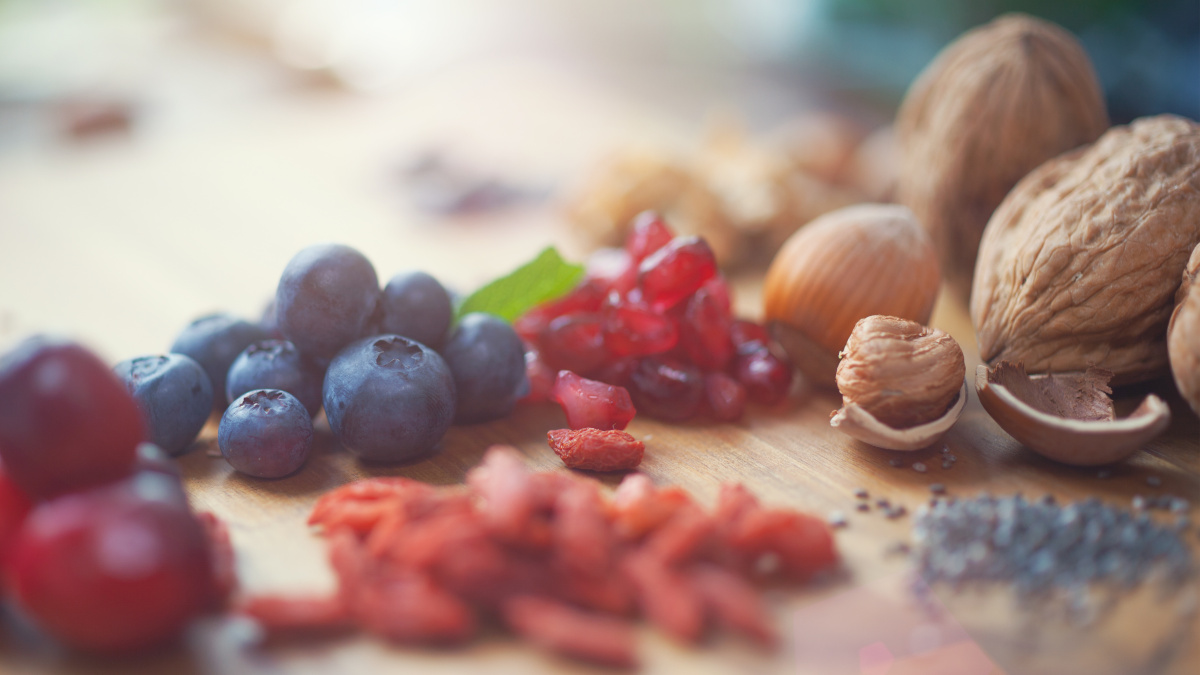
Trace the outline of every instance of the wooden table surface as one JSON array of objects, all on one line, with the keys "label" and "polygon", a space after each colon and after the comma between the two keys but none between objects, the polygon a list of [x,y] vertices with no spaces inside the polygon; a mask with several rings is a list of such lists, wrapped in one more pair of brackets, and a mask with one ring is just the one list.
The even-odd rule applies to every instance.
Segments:
[{"label": "wooden table surface", "polygon": [[[405,268],[423,268],[465,291],[520,262],[550,242],[578,254],[553,202],[468,218],[436,219],[406,207],[391,169],[427,147],[449,147],[502,174],[539,186],[555,186],[616,144],[644,138],[673,141],[695,137],[695,121],[683,121],[541,65],[500,63],[475,67],[381,103],[320,96],[304,105],[268,110],[189,136],[138,136],[77,146],[40,147],[0,157],[0,349],[34,331],[66,332],[94,346],[111,361],[163,350],[188,319],[215,308],[256,316],[289,257],[302,246],[319,241],[341,241],[365,251],[383,277]],[[847,515],[850,525],[835,535],[845,563],[839,573],[816,584],[768,596],[785,641],[780,651],[766,654],[728,635],[697,648],[681,648],[647,627],[639,633],[646,672],[749,673],[1200,673],[1200,636],[1195,585],[1165,596],[1148,586],[1123,598],[1088,627],[1072,627],[1051,609],[1021,609],[1007,590],[933,591],[934,603],[949,611],[927,616],[907,596],[909,563],[887,549],[909,537],[912,516],[891,520],[853,510],[858,487],[914,510],[929,499],[929,484],[944,483],[952,495],[1052,494],[1063,502],[1094,496],[1125,507],[1133,496],[1169,493],[1200,503],[1200,424],[1175,393],[1168,396],[1174,414],[1170,431],[1103,479],[1094,470],[1058,466],[1025,450],[993,423],[974,398],[944,442],[961,461],[942,470],[937,450],[891,454],[840,436],[827,422],[839,398],[801,384],[786,402],[772,409],[753,408],[740,423],[667,425],[639,417],[628,430],[647,443],[643,470],[659,484],[680,484],[711,505],[720,481],[741,480],[766,503]],[[308,591],[332,585],[321,542],[303,526],[309,507],[325,490],[364,476],[403,475],[438,484],[456,484],[492,442],[516,445],[536,470],[561,467],[545,442],[545,431],[565,424],[556,406],[524,406],[506,421],[451,429],[438,456],[409,466],[366,469],[337,447],[322,419],[314,456],[299,474],[277,481],[254,480],[233,473],[216,451],[213,424],[181,463],[194,505],[223,517],[231,528],[242,582],[247,591]],[[175,647],[128,662],[108,663],[64,654],[33,635],[9,613],[0,634],[0,671],[7,673],[181,673],[592,672],[592,668],[548,657],[493,629],[467,647],[450,651],[402,648],[361,637],[256,649],[244,623],[207,619]],[[966,312],[943,296],[932,322],[961,340],[972,374],[978,358]],[[738,279],[738,307],[745,315],[757,315],[758,276],[752,272]],[[869,665],[882,648],[895,658],[889,670]],[[926,459],[926,474],[908,467]],[[1198,554],[1195,528],[1186,535]]]}]

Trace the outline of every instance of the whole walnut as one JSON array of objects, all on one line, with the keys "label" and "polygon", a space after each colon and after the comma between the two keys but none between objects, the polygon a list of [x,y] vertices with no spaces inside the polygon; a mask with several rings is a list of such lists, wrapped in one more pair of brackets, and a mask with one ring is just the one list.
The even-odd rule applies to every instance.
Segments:
[{"label": "whole walnut", "polygon": [[1003,360],[1022,364],[1029,373],[1084,371],[1091,365],[1114,372],[1113,385],[1142,381],[1165,374],[1168,365],[1167,326],[1189,255],[1200,240],[1200,124],[1164,114],[1113,128],[1092,145],[1050,160],[1024,178],[1006,198],[989,221],[981,242],[970,308],[982,358],[991,365]]},{"label": "whole walnut", "polygon": [[1096,139],[1110,125],[1100,89],[1087,54],[1073,36],[1056,25],[1024,15],[1005,15],[958,38],[941,52],[912,84],[900,107],[895,126],[901,154],[897,196],[929,230],[939,251],[944,277],[963,299],[969,294],[980,238],[991,214],[1016,182],[1047,159]]},{"label": "whole walnut", "polygon": [[1180,392],[1194,412],[1200,413],[1200,284],[1195,283],[1200,272],[1200,245],[1193,250],[1182,278],[1182,284],[1176,295],[1176,305],[1169,322],[1167,343],[1171,372]]}]

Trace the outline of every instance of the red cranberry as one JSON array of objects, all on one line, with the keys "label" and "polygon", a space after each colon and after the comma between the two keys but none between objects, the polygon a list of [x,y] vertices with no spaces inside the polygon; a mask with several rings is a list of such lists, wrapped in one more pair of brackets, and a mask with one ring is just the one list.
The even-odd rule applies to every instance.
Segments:
[{"label": "red cranberry", "polygon": [[552,394],[553,399],[561,405],[567,417],[570,429],[594,428],[605,430],[624,429],[636,414],[628,391],[622,387],[584,378],[568,370],[563,370],[558,373]]},{"label": "red cranberry", "polygon": [[645,259],[639,269],[639,284],[644,298],[651,308],[657,311],[668,310],[692,294],[717,273],[715,258],[707,243],[701,237],[678,237]]},{"label": "red cranberry", "polygon": [[522,400],[528,402],[536,402],[548,400],[555,381],[556,373],[543,359],[539,350],[526,342],[525,352],[526,376],[530,384],[530,391]]},{"label": "red cranberry", "polygon": [[30,498],[11,480],[0,465],[0,570],[4,569],[12,545],[32,505]]},{"label": "red cranberry", "polygon": [[647,257],[669,243],[675,236],[661,217],[655,211],[645,211],[635,217],[630,231],[626,238],[625,249],[635,262],[639,263]]},{"label": "red cranberry", "polygon": [[719,297],[706,285],[697,291],[687,302],[680,328],[680,342],[689,360],[704,370],[723,370],[727,365],[734,351],[730,335],[731,316]]},{"label": "red cranberry", "polygon": [[664,421],[684,421],[695,415],[702,402],[704,391],[702,375],[695,368],[677,361],[652,356],[643,358],[630,376],[629,391],[638,410]]},{"label": "red cranberry", "polygon": [[752,353],[737,356],[734,361],[733,372],[739,382],[746,388],[749,399],[759,404],[772,405],[784,399],[790,389],[792,382],[792,369],[791,364],[777,356],[766,347]]},{"label": "red cranberry", "polygon": [[608,358],[608,353],[605,345],[602,319],[599,314],[586,313],[561,316],[552,320],[542,331],[538,342],[543,359],[554,370],[571,370],[575,372],[589,374],[604,364]]},{"label": "red cranberry", "polygon": [[742,355],[751,354],[769,347],[772,339],[765,327],[756,323],[744,320],[734,320],[730,328],[730,338],[737,354]]},{"label": "red cranberry", "polygon": [[746,389],[734,378],[722,372],[711,372],[704,375],[705,398],[715,421],[724,422],[731,422],[739,420],[743,415],[746,403],[747,395]]},{"label": "red cranberry", "polygon": [[98,357],[77,344],[36,337],[21,344],[0,363],[0,454],[11,477],[31,497],[44,498],[113,480],[127,474],[135,456],[135,449],[145,436],[141,412],[123,384]]},{"label": "red cranberry", "polygon": [[154,472],[142,472],[128,479],[39,504],[30,514],[15,543],[10,560],[11,585],[15,598],[37,624],[67,645],[82,650],[109,653],[131,652],[172,639],[209,601],[212,589],[209,553],[204,531],[185,504],[181,506],[170,477]]},{"label": "red cranberry", "polygon": [[660,312],[654,312],[644,305],[626,303],[613,307],[607,307],[604,312],[604,340],[610,354],[617,357],[642,356],[662,353],[673,349],[679,338],[679,332],[674,319]]}]

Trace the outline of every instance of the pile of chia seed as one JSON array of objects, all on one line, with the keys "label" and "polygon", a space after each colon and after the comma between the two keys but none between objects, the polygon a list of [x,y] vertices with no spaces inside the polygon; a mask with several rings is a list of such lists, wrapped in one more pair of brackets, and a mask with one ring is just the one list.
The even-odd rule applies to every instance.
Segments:
[{"label": "pile of chia seed", "polygon": [[914,556],[920,576],[928,583],[1010,582],[1019,595],[1028,597],[1062,590],[1075,592],[1097,582],[1131,588],[1159,573],[1168,584],[1179,585],[1193,574],[1192,557],[1180,527],[1157,524],[1148,514],[1118,509],[1093,498],[1061,507],[1049,498],[1034,502],[1020,496],[994,497],[985,495],[970,500],[939,498],[918,510],[913,529]]}]

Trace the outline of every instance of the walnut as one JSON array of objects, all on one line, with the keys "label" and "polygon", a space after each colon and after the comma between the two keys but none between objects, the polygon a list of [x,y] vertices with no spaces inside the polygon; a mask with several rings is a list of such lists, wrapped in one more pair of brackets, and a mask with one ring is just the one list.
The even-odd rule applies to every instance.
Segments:
[{"label": "walnut", "polygon": [[1109,125],[1101,93],[1087,55],[1072,35],[1055,25],[1023,15],[1008,15],[968,32],[944,49],[911,86],[897,114],[896,128],[901,158],[898,188],[898,201],[909,206],[930,232],[938,248],[944,277],[965,298],[969,291],[981,234],[995,208],[1018,180],[1049,158],[1096,139]]},{"label": "walnut", "polygon": [[1113,128],[1091,146],[1051,160],[1024,178],[996,210],[982,238],[970,308],[982,358],[992,365],[1001,360],[1024,364],[1029,373],[1084,371],[1091,365],[1114,372],[1113,385],[1143,381],[1165,373],[1167,366],[1166,328],[1189,254],[1200,240],[1200,125],[1173,115],[1135,120],[1131,125]]},{"label": "walnut", "polygon": [[1187,401],[1194,412],[1200,413],[1200,284],[1195,283],[1200,270],[1200,245],[1193,250],[1183,275],[1182,283],[1176,295],[1176,305],[1169,323],[1167,345],[1172,374],[1182,396]]}]

